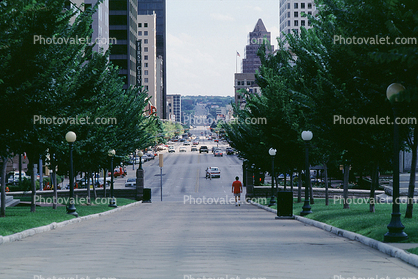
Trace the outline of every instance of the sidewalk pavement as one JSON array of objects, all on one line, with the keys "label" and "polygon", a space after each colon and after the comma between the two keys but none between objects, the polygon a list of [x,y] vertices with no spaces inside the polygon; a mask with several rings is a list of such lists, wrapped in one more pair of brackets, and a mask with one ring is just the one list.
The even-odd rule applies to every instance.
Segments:
[{"label": "sidewalk pavement", "polygon": [[418,278],[418,269],[398,259],[389,256],[362,244],[302,223],[296,220],[276,220],[273,214],[246,203],[238,207],[232,204],[184,204],[180,202],[157,202],[148,204],[139,204],[110,214],[32,236],[19,241],[0,245],[0,278],[38,279],[74,278],[78,279],[107,278],[159,278],[163,279],[172,278],[190,279],[205,278],[243,279],[248,278],[268,279],[279,278],[335,278]]}]

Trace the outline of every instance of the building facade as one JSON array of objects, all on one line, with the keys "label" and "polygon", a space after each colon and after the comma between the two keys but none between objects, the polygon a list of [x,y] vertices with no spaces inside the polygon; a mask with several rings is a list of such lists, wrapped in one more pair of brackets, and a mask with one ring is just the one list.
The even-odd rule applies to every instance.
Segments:
[{"label": "building facade", "polygon": [[234,80],[234,86],[235,104],[241,107],[245,105],[245,94],[241,93],[244,89],[247,93],[255,93],[260,94],[260,89],[255,80],[255,74],[261,64],[261,61],[257,54],[259,47],[263,44],[267,46],[266,53],[270,54],[274,51],[274,47],[271,43],[271,33],[267,31],[261,19],[260,18],[257,22],[253,31],[249,33],[248,38],[248,43],[246,47],[245,56],[242,62],[242,73],[235,73]]},{"label": "building facade", "polygon": [[296,33],[300,33],[300,28],[303,27],[307,29],[311,28],[311,24],[307,17],[303,14],[316,15],[316,8],[315,4],[313,0],[280,0],[279,12],[280,14],[280,38],[284,39],[284,34],[289,34],[293,32]]},{"label": "building facade", "polygon": [[166,106],[167,102],[166,98],[167,94],[166,89],[167,88],[166,83],[167,78],[166,77],[166,0],[138,0],[138,15],[149,15],[155,12],[156,16],[156,56],[161,57],[162,67],[162,77],[163,83],[162,88],[162,98],[161,102],[162,108],[161,117],[165,118],[167,114],[167,110]]},{"label": "building facade", "polygon": [[154,13],[150,15],[137,15],[137,21],[138,39],[139,43],[137,47],[141,48],[140,54],[141,56],[137,62],[141,64],[141,67],[137,67],[137,74],[141,76],[137,81],[137,85],[143,86],[150,98],[147,110],[151,113],[157,113],[158,109],[156,74],[157,69],[156,64],[157,57],[156,54],[156,14]]},{"label": "building facade", "polygon": [[172,121],[181,122],[181,115],[182,117],[181,108],[181,94],[168,94],[167,97],[167,114],[166,118]]},{"label": "building facade", "polygon": [[112,47],[110,58],[113,64],[120,67],[119,76],[123,78],[124,85],[125,90],[130,86],[136,85],[136,54],[137,32],[137,0],[109,0],[109,37],[116,39],[116,43]]}]

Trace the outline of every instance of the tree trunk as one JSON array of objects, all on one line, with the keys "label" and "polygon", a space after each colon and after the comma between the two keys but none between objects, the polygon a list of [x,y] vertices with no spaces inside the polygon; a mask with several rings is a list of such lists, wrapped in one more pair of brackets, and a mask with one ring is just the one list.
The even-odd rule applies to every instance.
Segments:
[{"label": "tree trunk", "polygon": [[35,212],[36,210],[36,180],[37,164],[33,163],[36,162],[35,159],[35,158],[39,158],[36,156],[32,156],[30,160],[32,168],[31,181],[31,205],[30,212]]},{"label": "tree trunk", "polygon": [[371,177],[372,179],[370,191],[370,207],[369,211],[373,213],[375,212],[375,199],[376,201],[375,191],[378,187],[379,183],[379,166],[378,162],[374,162],[373,165],[372,173]]},{"label": "tree trunk", "polygon": [[309,183],[310,199],[310,204],[314,204],[315,202],[314,203],[313,190],[313,186],[311,180],[310,174],[310,170],[309,168],[309,173],[307,174],[309,178],[310,183]]},{"label": "tree trunk", "polygon": [[413,203],[415,186],[416,174],[417,155],[418,139],[418,127],[417,125],[414,129],[413,140],[412,152],[412,156],[411,167],[409,184],[408,191],[407,207],[406,211],[405,218],[412,218],[413,212]]},{"label": "tree trunk", "polygon": [[1,175],[1,206],[0,217],[5,217],[6,199],[6,176],[7,162],[7,158],[3,156],[1,157],[3,164],[2,162]]},{"label": "tree trunk", "polygon": [[91,197],[90,185],[90,181],[92,181],[94,185],[94,183],[92,173],[93,172],[87,172],[87,176],[85,180],[86,180],[87,192],[87,205],[90,205]]},{"label": "tree trunk", "polygon": [[299,204],[302,200],[301,185],[302,187],[302,176],[300,168],[298,171],[298,188],[297,201]]},{"label": "tree trunk", "polygon": [[96,186],[95,186],[98,181],[97,175],[98,174],[94,172],[94,176],[93,191],[93,199],[96,200],[97,196],[96,190]]},{"label": "tree trunk", "polygon": [[107,179],[106,181],[108,173],[107,169],[104,169],[104,174],[103,178],[104,177],[103,192],[103,197],[106,198],[106,189]]},{"label": "tree trunk", "polygon": [[350,165],[346,164],[344,166],[344,178],[343,187],[344,189],[343,194],[344,204],[343,208],[345,209],[349,209],[350,207],[348,201],[348,187],[349,173]]},{"label": "tree trunk", "polygon": [[293,196],[293,185],[294,187],[293,183],[294,185],[293,180],[293,175],[294,171],[292,170],[290,173],[290,185],[292,194]]},{"label": "tree trunk", "polygon": [[328,187],[329,187],[328,183],[328,179],[327,164],[326,162],[323,163],[324,171],[325,188],[325,205],[328,206],[329,204],[329,196]]}]

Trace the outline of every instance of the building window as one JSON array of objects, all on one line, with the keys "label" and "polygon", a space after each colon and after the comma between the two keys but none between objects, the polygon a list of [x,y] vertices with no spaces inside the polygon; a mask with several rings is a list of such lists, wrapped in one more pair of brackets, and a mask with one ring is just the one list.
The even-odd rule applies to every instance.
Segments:
[{"label": "building window", "polygon": [[294,8],[297,9],[298,9],[298,3],[294,3]]},{"label": "building window", "polygon": [[144,47],[144,52],[148,52],[148,47]]},{"label": "building window", "polygon": [[305,26],[305,20],[301,20],[301,26]]},{"label": "building window", "polygon": [[312,9],[312,4],[310,3],[308,3],[308,9]]},{"label": "building window", "polygon": [[138,31],[138,36],[142,36],[142,31]]},{"label": "building window", "polygon": [[148,75],[148,70],[144,70],[144,75]]},{"label": "building window", "polygon": [[144,44],[148,44],[148,39],[144,39]]},{"label": "building window", "polygon": [[298,34],[298,29],[293,29],[291,30],[295,33],[293,34]]},{"label": "building window", "polygon": [[294,26],[298,26],[298,20],[295,20],[294,22]]},{"label": "building window", "polygon": [[148,63],[144,63],[144,67],[148,68],[146,67],[148,67]]},{"label": "building window", "polygon": [[308,14],[311,15],[312,15],[312,12],[309,11]]},{"label": "building window", "polygon": [[294,17],[298,17],[298,12],[294,12]]},{"label": "building window", "polygon": [[301,9],[304,9],[305,7],[305,3],[301,3]]},{"label": "building window", "polygon": [[144,31],[144,36],[148,36],[148,31]]},{"label": "building window", "polygon": [[288,19],[288,24],[286,25],[290,26],[291,25],[291,21],[289,20]]},{"label": "building window", "polygon": [[290,9],[290,3],[287,4],[287,9]]},{"label": "building window", "polygon": [[148,83],[148,78],[144,78],[144,82],[147,83]]},{"label": "building window", "polygon": [[142,27],[142,23],[138,23],[138,27],[141,28]]},{"label": "building window", "polygon": [[146,84],[145,89],[148,90],[149,88],[148,84],[147,86]]},{"label": "building window", "polygon": [[308,22],[308,26],[311,26],[311,23],[309,19]]},{"label": "building window", "polygon": [[148,27],[148,23],[144,23],[144,28],[147,28]]},{"label": "building window", "polygon": [[250,86],[251,84],[251,82],[249,81],[247,81],[247,86]]},{"label": "building window", "polygon": [[145,55],[144,58],[144,60],[148,60],[148,55]]}]

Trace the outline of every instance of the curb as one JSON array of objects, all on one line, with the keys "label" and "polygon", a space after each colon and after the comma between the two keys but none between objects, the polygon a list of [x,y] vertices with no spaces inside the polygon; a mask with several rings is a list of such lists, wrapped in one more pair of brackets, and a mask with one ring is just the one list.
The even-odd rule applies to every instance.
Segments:
[{"label": "curb", "polygon": [[[301,222],[321,229],[335,234],[339,236],[344,237],[348,239],[356,241],[368,246],[388,255],[399,259],[403,261],[416,267],[418,267],[418,255],[412,254],[407,252],[402,249],[394,247],[388,244],[375,240],[353,232],[345,230],[317,221],[313,220],[300,216],[295,215],[295,219]],[[252,201],[250,203],[260,208],[273,213],[277,214],[277,210],[259,204]]]},{"label": "curb", "polygon": [[119,207],[114,209],[99,213],[93,214],[64,221],[58,223],[54,222],[48,225],[43,226],[25,230],[11,235],[3,236],[0,235],[0,245],[6,243],[20,240],[33,235],[53,230],[57,228],[64,227],[71,224],[76,223],[107,215],[142,203],[142,201],[138,201],[133,203]]}]

